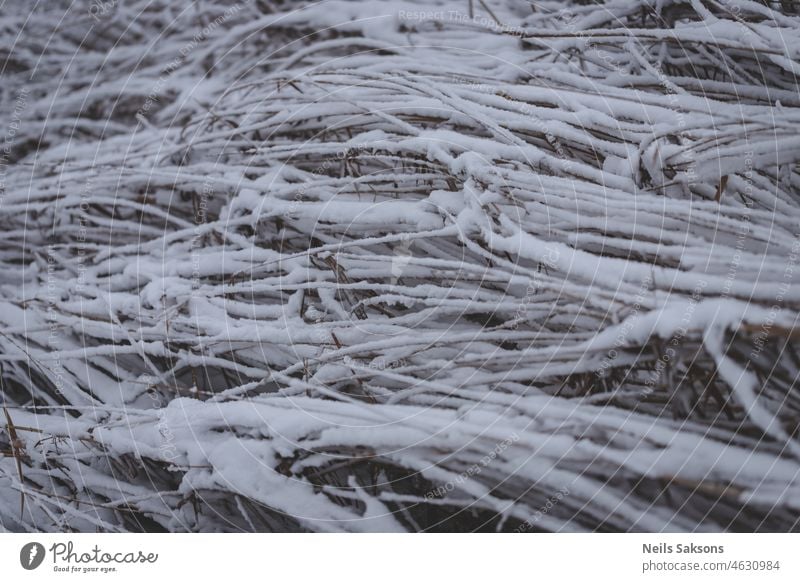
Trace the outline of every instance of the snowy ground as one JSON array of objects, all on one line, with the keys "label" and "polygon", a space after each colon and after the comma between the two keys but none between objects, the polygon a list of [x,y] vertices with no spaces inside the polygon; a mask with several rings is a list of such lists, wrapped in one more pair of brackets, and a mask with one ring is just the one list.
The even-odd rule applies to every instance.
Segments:
[{"label": "snowy ground", "polygon": [[790,2],[743,0],[608,0],[604,3],[498,0],[289,2],[278,0],[170,2],[166,0],[6,3],[0,9],[0,357],[4,414],[0,424],[0,531],[791,531],[800,529],[800,394],[798,390],[800,289],[800,9]]}]

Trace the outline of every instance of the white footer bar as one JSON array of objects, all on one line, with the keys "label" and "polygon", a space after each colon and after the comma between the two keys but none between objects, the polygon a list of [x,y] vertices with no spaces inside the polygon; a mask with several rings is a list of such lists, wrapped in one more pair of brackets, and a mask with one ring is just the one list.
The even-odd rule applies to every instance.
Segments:
[{"label": "white footer bar", "polygon": [[552,579],[623,582],[629,580],[749,580],[765,581],[800,580],[800,534],[439,534],[0,534],[0,571],[2,580],[99,580],[118,581],[169,580],[173,582],[232,582],[301,580],[335,582],[436,580],[461,581],[477,580]]}]

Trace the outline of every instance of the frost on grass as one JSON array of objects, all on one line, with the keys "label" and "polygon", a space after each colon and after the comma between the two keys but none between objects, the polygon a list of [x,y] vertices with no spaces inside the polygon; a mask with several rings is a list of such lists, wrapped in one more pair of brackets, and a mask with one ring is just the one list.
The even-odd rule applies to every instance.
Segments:
[{"label": "frost on grass", "polygon": [[300,4],[266,1],[182,5],[161,1],[5,7],[2,17],[2,192],[0,200],[0,353],[3,413],[0,429],[0,529],[16,531],[786,531],[799,529],[800,481],[798,310],[800,306],[800,96],[800,15],[792,2],[701,0],[608,0],[604,3],[453,1],[438,4],[370,1]]}]

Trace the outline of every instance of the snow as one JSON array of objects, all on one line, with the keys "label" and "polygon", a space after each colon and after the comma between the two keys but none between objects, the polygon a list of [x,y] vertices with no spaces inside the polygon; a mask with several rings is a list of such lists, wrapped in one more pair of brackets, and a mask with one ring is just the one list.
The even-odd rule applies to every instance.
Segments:
[{"label": "snow", "polygon": [[[535,9],[505,0],[476,3],[470,20],[464,1],[334,0],[263,9],[265,4],[204,5],[177,17],[168,3],[133,0],[88,28],[81,8],[11,6],[0,18],[9,49],[8,80],[0,90],[0,355],[3,403],[23,445],[22,479],[13,454],[0,457],[0,531],[136,531],[146,526],[171,531],[386,531],[495,529],[653,531],[796,530],[800,511],[799,399],[796,394],[800,256],[799,96],[800,14],[782,5],[740,1],[736,19],[716,3],[608,0],[601,5],[544,0]],[[12,428],[0,420],[0,451],[11,451]],[[538,510],[558,492],[565,492],[545,514]],[[78,26],[88,34],[83,42],[66,31]]]}]

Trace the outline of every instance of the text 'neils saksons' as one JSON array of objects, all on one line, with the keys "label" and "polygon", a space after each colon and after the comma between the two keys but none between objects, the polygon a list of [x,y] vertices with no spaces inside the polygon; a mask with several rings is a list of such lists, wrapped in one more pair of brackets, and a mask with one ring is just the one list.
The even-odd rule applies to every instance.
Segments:
[{"label": "text 'neils saksons'", "polygon": [[720,554],[724,553],[724,547],[721,545],[707,545],[685,544],[674,544],[660,543],[658,544],[643,544],[643,553],[650,554],[648,553],[668,554],[675,553],[679,554],[698,553],[716,553]]}]

